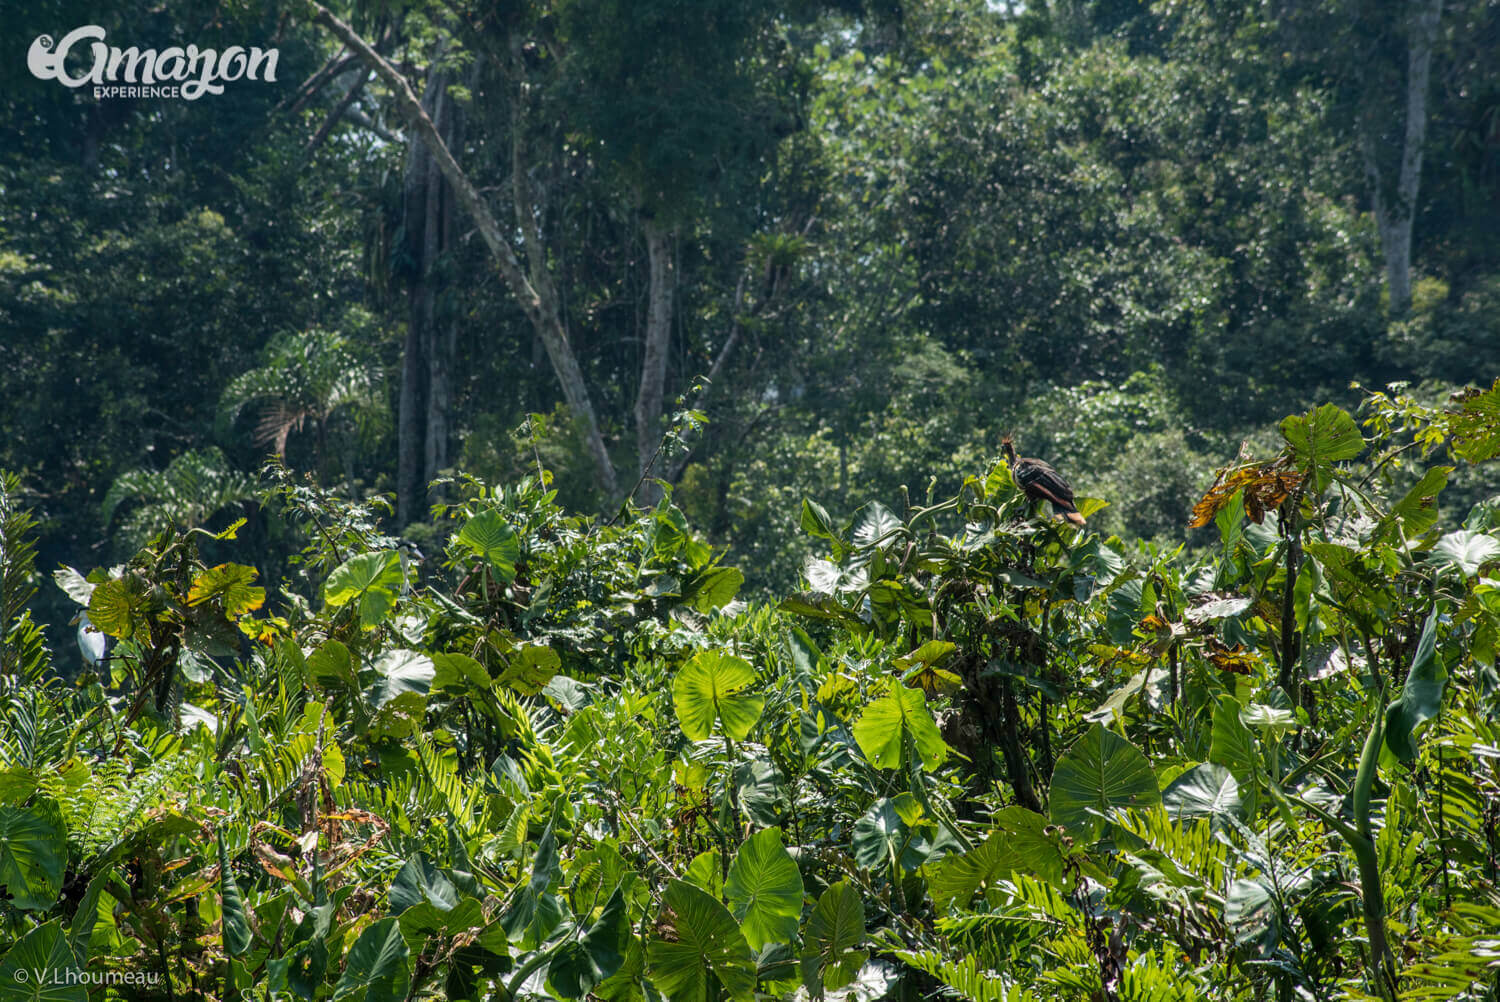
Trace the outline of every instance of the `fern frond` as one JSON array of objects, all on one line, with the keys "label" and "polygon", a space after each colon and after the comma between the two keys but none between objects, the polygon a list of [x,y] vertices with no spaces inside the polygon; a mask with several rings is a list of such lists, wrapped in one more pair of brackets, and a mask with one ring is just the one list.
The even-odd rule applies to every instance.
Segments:
[{"label": "fern frond", "polygon": [[972,1002],[1039,1002],[1036,995],[997,972],[982,967],[978,958],[972,955],[956,959],[946,957],[935,951],[902,951],[895,954],[904,962],[938,980],[959,996]]},{"label": "fern frond", "polygon": [[34,576],[36,546],[34,531],[39,523],[31,513],[20,505],[21,482],[18,476],[9,472],[0,472],[0,676],[13,679],[23,675],[29,679],[38,678],[48,661],[39,631],[30,622],[25,608],[36,592]]}]

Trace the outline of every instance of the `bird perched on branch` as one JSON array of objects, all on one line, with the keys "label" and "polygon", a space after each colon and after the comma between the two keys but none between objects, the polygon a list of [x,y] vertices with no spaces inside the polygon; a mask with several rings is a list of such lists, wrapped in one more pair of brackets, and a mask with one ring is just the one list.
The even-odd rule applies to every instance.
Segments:
[{"label": "bird perched on branch", "polygon": [[1074,495],[1072,487],[1050,464],[1038,459],[1016,456],[1011,437],[1005,436],[1002,440],[1002,446],[1011,469],[1014,480],[1032,502],[1049,501],[1056,512],[1075,525],[1084,526],[1085,519],[1073,503]]}]

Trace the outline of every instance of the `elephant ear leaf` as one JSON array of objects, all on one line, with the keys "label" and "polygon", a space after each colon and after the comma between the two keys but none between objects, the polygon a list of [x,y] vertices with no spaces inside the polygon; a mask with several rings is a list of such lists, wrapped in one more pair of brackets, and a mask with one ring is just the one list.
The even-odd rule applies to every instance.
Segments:
[{"label": "elephant ear leaf", "polygon": [[788,943],[795,938],[803,902],[803,882],[796,863],[782,844],[780,830],[768,827],[755,834],[741,846],[729,870],[725,888],[731,907],[751,948],[758,951],[769,943]]},{"label": "elephant ear leaf", "polygon": [[673,703],[684,734],[691,741],[707,740],[712,734],[714,723],[719,721],[726,736],[737,741],[745,739],[760,716],[764,703],[764,696],[743,692],[756,681],[754,669],[743,659],[715,650],[706,650],[694,655],[677,674],[673,684]]},{"label": "elephant ear leaf", "polygon": [[670,881],[657,922],[657,931],[647,948],[651,982],[672,1002],[707,1002],[716,996],[715,983],[737,1002],[752,1001],[757,978],[754,958],[746,940],[732,914],[719,901],[700,888],[680,880]]},{"label": "elephant ear leaf", "polygon": [[14,907],[25,910],[43,911],[56,905],[61,892],[67,853],[66,837],[62,819],[54,803],[49,800],[31,807],[0,807],[0,885]]},{"label": "elephant ear leaf", "polygon": [[79,970],[83,965],[83,959],[74,953],[60,920],[54,920],[32,929],[11,947],[0,962],[0,983],[3,987],[3,997],[12,1002],[88,1002],[88,992],[84,984],[54,983],[50,974]]},{"label": "elephant ear leaf", "polygon": [[402,936],[397,916],[388,916],[367,927],[350,948],[343,973],[332,997],[337,1000],[356,995],[363,989],[365,1002],[398,1002],[405,997],[410,977],[408,961],[410,952]]},{"label": "elephant ear leaf", "polygon": [[1334,462],[1352,460],[1363,451],[1365,443],[1353,419],[1348,412],[1334,404],[1326,404],[1300,416],[1291,416],[1281,422],[1280,429],[1294,460],[1312,479],[1315,490],[1320,493],[1331,483]]},{"label": "elephant ear leaf", "polygon": [[1388,748],[1401,762],[1411,762],[1418,755],[1416,736],[1422,725],[1436,716],[1440,709],[1447,679],[1447,673],[1436,648],[1438,610],[1435,606],[1425,623],[1412,664],[1398,699],[1386,709],[1385,741]]},{"label": "elephant ear leaf", "polygon": [[630,928],[628,911],[620,886],[616,886],[606,903],[598,920],[590,927],[581,939],[569,942],[555,955],[549,966],[548,983],[562,998],[582,998],[620,969],[624,961],[623,945],[628,939]]},{"label": "elephant ear leaf", "polygon": [[1050,801],[1052,822],[1073,830],[1096,834],[1101,824],[1116,811],[1149,806],[1159,802],[1160,795],[1155,776],[1145,755],[1124,738],[1097,723],[1057,761],[1051,782]]},{"label": "elephant ear leaf", "polygon": [[930,771],[946,760],[949,749],[927,708],[923,690],[896,686],[868,704],[852,729],[856,741],[869,762],[879,769],[900,769],[905,761],[905,749],[912,746],[920,757],[925,768]]},{"label": "elephant ear leaf", "polygon": [[457,534],[457,541],[475,556],[481,558],[491,569],[501,583],[509,584],[516,577],[516,565],[520,557],[520,541],[515,531],[504,519],[498,511],[486,510],[472,517]]},{"label": "elephant ear leaf", "polygon": [[868,958],[868,951],[857,949],[865,940],[866,932],[863,905],[858,891],[845,880],[828,888],[819,899],[806,925],[801,969],[804,985],[813,998],[822,999],[826,991],[835,991],[852,983]]}]

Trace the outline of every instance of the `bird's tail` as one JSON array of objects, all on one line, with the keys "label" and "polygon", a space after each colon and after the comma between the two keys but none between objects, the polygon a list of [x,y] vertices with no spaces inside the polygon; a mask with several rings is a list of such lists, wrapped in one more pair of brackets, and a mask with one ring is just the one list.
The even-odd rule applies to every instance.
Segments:
[{"label": "bird's tail", "polygon": [[1053,506],[1055,511],[1062,515],[1066,520],[1077,526],[1082,527],[1086,524],[1086,520],[1083,515],[1070,505],[1066,507],[1054,503]]}]

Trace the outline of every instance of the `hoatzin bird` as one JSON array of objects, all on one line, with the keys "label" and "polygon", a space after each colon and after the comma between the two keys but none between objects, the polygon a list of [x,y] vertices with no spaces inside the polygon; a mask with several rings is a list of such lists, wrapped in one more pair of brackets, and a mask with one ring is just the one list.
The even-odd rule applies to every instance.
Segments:
[{"label": "hoatzin bird", "polygon": [[1072,487],[1050,464],[1038,459],[1016,456],[1011,437],[1005,436],[1002,440],[1002,446],[1011,469],[1014,480],[1032,502],[1049,501],[1056,512],[1079,527],[1085,525],[1085,519],[1073,503],[1074,493]]}]

